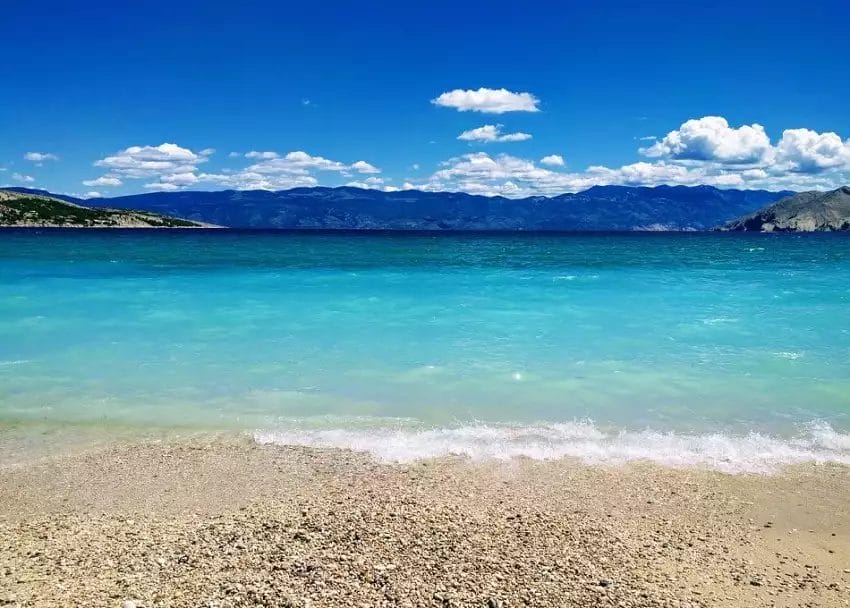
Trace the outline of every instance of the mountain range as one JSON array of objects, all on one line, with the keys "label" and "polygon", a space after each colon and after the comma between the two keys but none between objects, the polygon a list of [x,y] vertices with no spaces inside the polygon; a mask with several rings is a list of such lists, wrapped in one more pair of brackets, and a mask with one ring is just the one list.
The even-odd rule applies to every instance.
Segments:
[{"label": "mountain range", "polygon": [[[130,209],[234,228],[285,229],[416,230],[455,231],[486,230],[569,231],[596,230],[708,230],[759,209],[794,193],[757,190],[718,189],[710,186],[660,186],[654,187],[596,186],[582,192],[551,197],[539,196],[517,199],[456,193],[409,191],[387,192],[347,187],[328,188],[324,187],[300,188],[274,192],[261,190],[204,192],[198,191],[160,192],[81,201],[72,197],[51,195],[67,201],[93,207]],[[23,192],[48,193],[16,188]]]}]

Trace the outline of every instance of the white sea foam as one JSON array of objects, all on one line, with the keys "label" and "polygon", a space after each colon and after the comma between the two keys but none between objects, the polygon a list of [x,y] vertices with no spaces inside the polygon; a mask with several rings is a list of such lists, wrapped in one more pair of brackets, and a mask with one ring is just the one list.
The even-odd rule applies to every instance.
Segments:
[{"label": "white sea foam", "polygon": [[805,426],[796,437],[784,438],[752,432],[745,435],[730,435],[718,433],[688,434],[650,430],[605,432],[590,422],[567,423],[527,426],[501,426],[478,424],[449,428],[415,429],[401,427],[308,429],[296,428],[256,431],[253,436],[257,443],[339,448],[369,453],[382,461],[407,462],[450,455],[461,455],[477,460],[522,457],[544,460],[572,457],[591,464],[620,464],[633,461],[646,461],[678,468],[707,468],[730,473],[776,473],[785,465],[809,463],[837,463],[850,465],[850,435],[837,432],[825,423],[813,423]]},{"label": "white sea foam", "polygon": [[10,360],[6,361],[0,361],[0,367],[5,367],[30,363],[30,360]]}]

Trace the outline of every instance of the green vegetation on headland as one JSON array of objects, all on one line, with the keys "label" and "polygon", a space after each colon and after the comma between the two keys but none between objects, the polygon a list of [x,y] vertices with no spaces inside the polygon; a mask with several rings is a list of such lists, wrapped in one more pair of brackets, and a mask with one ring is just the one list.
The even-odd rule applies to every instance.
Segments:
[{"label": "green vegetation on headland", "polygon": [[782,232],[811,232],[850,231],[850,186],[844,186],[833,191],[827,192],[814,191],[801,193],[787,197],[762,209],[726,224],[718,229],[727,231]]},{"label": "green vegetation on headland", "polygon": [[125,210],[91,208],[48,197],[0,190],[0,226],[15,227],[74,227],[135,228],[141,227],[166,228],[182,228],[203,227],[204,224],[154,213]]}]

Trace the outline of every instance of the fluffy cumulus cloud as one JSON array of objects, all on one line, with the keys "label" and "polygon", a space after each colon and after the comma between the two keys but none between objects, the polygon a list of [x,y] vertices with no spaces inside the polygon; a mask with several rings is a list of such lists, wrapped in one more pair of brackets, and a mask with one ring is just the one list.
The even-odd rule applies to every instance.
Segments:
[{"label": "fluffy cumulus cloud", "polygon": [[[762,126],[756,123],[734,127],[723,117],[709,116],[687,121],[650,146],[638,149],[641,154],[658,160],[653,163],[636,163],[630,175],[635,175],[634,168],[650,165],[655,172],[667,172],[666,183],[703,183],[729,187],[803,190],[835,188],[850,181],[850,141],[833,132],[820,133],[806,128],[786,129],[775,145]],[[686,169],[678,174],[671,172],[671,168]]]},{"label": "fluffy cumulus cloud", "polygon": [[324,171],[345,173],[353,171],[363,173],[380,173],[380,169],[364,161],[358,161],[350,165],[337,161],[318,156],[314,156],[302,151],[294,151],[282,156],[274,152],[250,153],[245,157],[260,161],[247,168],[252,172],[271,175],[280,174],[305,175],[313,171]]},{"label": "fluffy cumulus cloud", "polygon": [[487,124],[480,127],[462,132],[457,138],[458,140],[482,143],[505,142],[515,142],[528,140],[532,138],[532,135],[523,132],[507,133],[502,133],[501,129],[504,125],[493,125]]},{"label": "fluffy cumulus cloud", "polygon": [[25,160],[37,163],[42,163],[46,161],[59,161],[58,156],[52,153],[32,152],[27,152],[24,156]]},{"label": "fluffy cumulus cloud", "polygon": [[843,141],[840,136],[832,132],[820,133],[804,128],[785,130],[777,146],[777,163],[792,171],[806,173],[819,173],[830,169],[843,168],[850,168],[850,139]]},{"label": "fluffy cumulus cloud", "polygon": [[385,179],[379,177],[374,176],[363,179],[351,181],[345,184],[346,186],[367,189],[385,189],[389,188],[385,184]]},{"label": "fluffy cumulus cloud", "polygon": [[21,183],[32,183],[36,180],[31,176],[15,172],[10,177],[15,181]]},{"label": "fluffy cumulus cloud", "polygon": [[[720,148],[719,156],[710,159],[678,158],[672,153],[661,159],[637,162],[616,167],[593,165],[580,172],[565,171],[563,159],[557,155],[548,155],[537,162],[505,154],[493,156],[483,152],[462,155],[446,161],[425,181],[406,180],[404,187],[433,191],[462,191],[475,194],[515,197],[538,195],[548,196],[583,190],[596,185],[654,186],[659,185],[711,185],[722,188],[755,188],[801,190],[834,188],[850,181],[850,157],[846,156],[850,144],[834,134],[794,131],[786,131],[776,147],[770,144],[757,155],[748,156],[752,162],[744,163],[745,154],[733,153],[728,146]],[[730,162],[734,156],[739,162]]]},{"label": "fluffy cumulus cloud", "polygon": [[[89,187],[119,186],[130,180],[143,180],[143,187],[148,190],[168,192],[190,188],[219,187],[238,189],[261,189],[274,190],[318,185],[317,173],[327,172],[350,178],[354,174],[377,175],[382,169],[364,160],[347,163],[309,154],[304,151],[294,151],[284,154],[273,151],[251,151],[244,154],[230,153],[229,158],[244,158],[251,162],[246,167],[223,169],[217,172],[201,172],[201,166],[209,160],[216,150],[208,148],[196,152],[172,143],[165,143],[157,146],[133,146],[94,162],[95,166],[107,170],[103,176],[82,182]],[[381,185],[366,179],[363,183],[371,187]]]},{"label": "fluffy cumulus cloud", "polygon": [[90,180],[83,180],[81,184],[91,187],[105,187],[103,186],[114,187],[121,186],[123,183],[120,178],[110,175],[106,175]]},{"label": "fluffy cumulus cloud", "polygon": [[[399,176],[398,183],[383,175],[382,169],[366,160],[342,161],[297,150],[286,153],[265,150],[231,154],[223,160],[228,167],[206,172],[201,169],[211,160],[213,149],[195,151],[170,143],[153,146],[133,146],[97,161],[94,165],[105,170],[101,176],[83,183],[93,188],[116,187],[134,180],[148,190],[169,191],[218,188],[280,190],[289,188],[339,184],[388,191],[418,189],[428,191],[462,191],[476,194],[518,197],[537,195],[548,196],[583,190],[596,185],[705,185],[751,189],[826,190],[850,183],[850,141],[836,133],[797,128],[786,130],[773,142],[761,124],[732,125],[723,117],[709,116],[689,120],[653,143],[636,151],[645,159],[620,166],[591,165],[581,170],[566,166],[563,156],[554,153],[535,160],[507,154],[490,154],[480,151],[452,157],[436,166],[430,174],[417,164],[407,168],[417,177]],[[500,90],[494,100],[486,96],[490,89],[446,93],[433,102],[461,109],[483,111],[505,111],[510,104]],[[480,142],[517,141],[528,136],[520,133],[504,133],[499,124],[487,124],[460,134],[460,141]],[[9,177],[24,184],[34,182],[33,177],[16,173]]]},{"label": "fluffy cumulus cloud", "polygon": [[[266,159],[264,160],[272,159],[280,157],[276,152],[270,151],[250,151],[245,154],[245,158],[252,159]],[[231,157],[239,156],[239,153],[231,153]]]},{"label": "fluffy cumulus cloud", "polygon": [[[244,155],[248,160],[256,161],[244,168],[218,173],[202,173],[198,175],[198,181],[236,189],[254,189],[277,190],[298,187],[307,187],[319,185],[317,174],[326,173],[343,177],[350,177],[355,174],[375,175],[381,173],[381,169],[362,159],[350,164],[310,154],[304,151],[293,151],[283,155],[273,151],[251,151]],[[365,180],[350,182],[358,187],[380,187],[383,182],[370,178]]]},{"label": "fluffy cumulus cloud", "polygon": [[698,119],[688,120],[677,129],[670,132],[662,139],[647,148],[642,148],[640,152],[649,157],[664,157],[677,160],[712,161],[722,163],[743,164],[759,162],[771,151],[771,143],[763,127],[759,124],[745,125],[735,128],[730,126],[725,118],[718,116],[708,116]]},{"label": "fluffy cumulus cloud", "polygon": [[504,88],[498,89],[482,88],[475,90],[469,90],[457,89],[445,92],[433,99],[432,103],[438,106],[452,108],[462,111],[472,111],[484,113],[500,114],[508,112],[537,112],[539,101],[533,94],[526,92],[513,92]]},{"label": "fluffy cumulus cloud", "polygon": [[361,160],[357,161],[351,165],[351,169],[364,174],[374,174],[381,173],[381,169],[380,169],[365,161]]},{"label": "fluffy cumulus cloud", "polygon": [[579,188],[580,177],[574,175],[558,172],[539,166],[532,161],[505,154],[493,156],[483,152],[477,152],[449,159],[423,184],[410,184],[417,188],[429,191],[462,191],[474,194],[514,196],[525,196],[535,194],[555,194]]},{"label": "fluffy cumulus cloud", "polygon": [[144,188],[166,191],[178,189],[180,185],[174,181],[180,179],[176,176],[195,174],[199,165],[207,161],[211,153],[207,154],[196,153],[191,150],[172,143],[164,143],[158,146],[133,146],[94,162],[95,166],[107,170],[108,174],[90,182],[105,181],[85,185],[118,185],[113,180],[132,179],[153,180],[145,183]]}]

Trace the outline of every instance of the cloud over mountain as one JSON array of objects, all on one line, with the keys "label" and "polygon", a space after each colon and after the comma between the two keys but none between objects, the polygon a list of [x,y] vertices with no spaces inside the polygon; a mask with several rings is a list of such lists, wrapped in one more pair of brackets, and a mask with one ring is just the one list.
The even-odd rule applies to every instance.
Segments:
[{"label": "cloud over mountain", "polygon": [[718,116],[708,116],[687,121],[651,146],[639,150],[648,157],[664,157],[677,160],[713,161],[723,163],[754,163],[762,160],[771,148],[770,140],[762,126],[758,124],[746,125],[736,128],[731,127],[725,118]]},{"label": "cloud over mountain", "polygon": [[[596,185],[710,185],[743,189],[804,190],[834,188],[850,181],[850,142],[837,134],[803,128],[785,129],[775,144],[760,124],[733,126],[722,116],[708,116],[689,120],[649,146],[636,151],[647,159],[616,166],[593,164],[583,169],[567,168],[563,156],[553,153],[535,160],[513,155],[476,152],[452,156],[438,164],[430,174],[417,164],[413,176],[401,174],[387,177],[381,168],[365,160],[343,161],[298,150],[282,153],[271,150],[233,154],[212,164],[212,148],[196,151],[170,142],[154,146],[131,146],[93,163],[106,171],[99,177],[82,181],[89,187],[119,187],[138,179],[144,189],[162,191],[222,188],[280,190],[304,186],[345,184],[382,190],[415,189],[517,197],[575,192]],[[505,133],[501,124],[486,124],[459,134],[458,141],[484,144],[529,140],[530,134],[518,132]],[[498,94],[495,98],[459,95],[442,100],[470,110],[476,103],[478,108],[505,109],[513,97]],[[29,184],[35,178],[15,172],[11,179]],[[203,171],[202,167],[217,164],[215,170]]]}]

